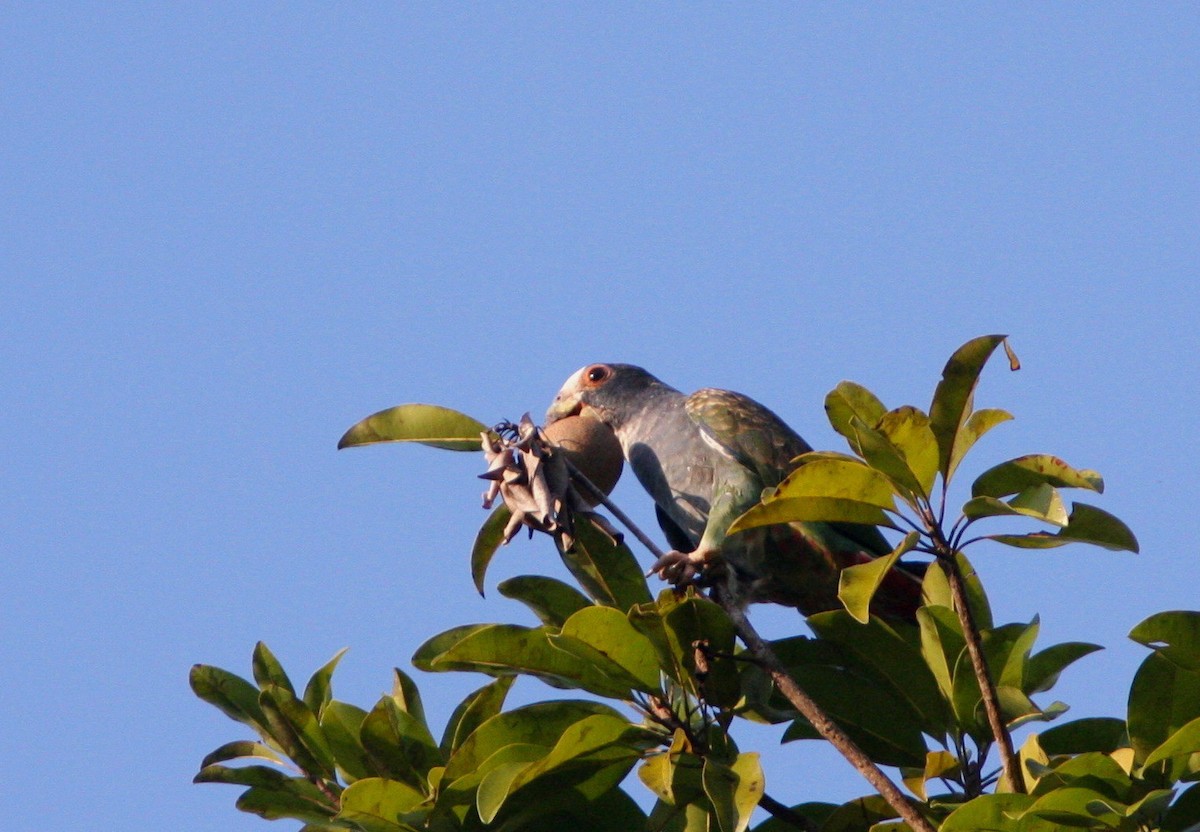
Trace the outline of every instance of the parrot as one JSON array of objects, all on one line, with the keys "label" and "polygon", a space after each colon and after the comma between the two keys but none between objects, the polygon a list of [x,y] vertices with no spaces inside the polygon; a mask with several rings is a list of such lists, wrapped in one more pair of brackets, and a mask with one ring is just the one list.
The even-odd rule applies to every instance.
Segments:
[{"label": "parrot", "polygon": [[[765,490],[777,487],[793,467],[793,459],[813,449],[773,411],[743,394],[707,387],[687,396],[636,365],[600,362],[583,367],[566,379],[546,414],[546,424],[577,414],[602,421],[613,430],[638,481],[655,502],[657,520],[672,550],[658,560],[650,571],[680,586],[703,579],[715,566],[726,574],[738,603],[774,603],[796,608],[805,616],[841,608],[837,595],[840,569],[864,563],[893,550],[876,527],[856,524],[795,522],[754,528],[728,535],[728,527],[737,517],[759,502]],[[925,563],[900,563],[889,572],[872,603],[872,612],[889,619],[913,621],[922,599],[921,580]]]}]

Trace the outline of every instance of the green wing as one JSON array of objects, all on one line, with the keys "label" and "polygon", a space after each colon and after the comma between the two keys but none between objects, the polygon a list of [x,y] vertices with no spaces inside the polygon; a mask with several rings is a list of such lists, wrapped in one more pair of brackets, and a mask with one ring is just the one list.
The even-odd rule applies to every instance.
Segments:
[{"label": "green wing", "polygon": [[[686,411],[707,438],[719,446],[760,480],[762,489],[777,486],[792,468],[792,459],[812,450],[811,446],[771,410],[746,396],[726,390],[706,388],[689,395],[685,403]],[[891,547],[876,527],[854,524],[832,523],[823,524],[872,554],[877,555],[889,552]]]},{"label": "green wing", "polygon": [[756,475],[764,488],[776,486],[787,474],[795,457],[812,450],[810,446],[780,418],[766,407],[743,395],[725,390],[706,388],[693,393],[685,402],[686,411],[707,438]]}]

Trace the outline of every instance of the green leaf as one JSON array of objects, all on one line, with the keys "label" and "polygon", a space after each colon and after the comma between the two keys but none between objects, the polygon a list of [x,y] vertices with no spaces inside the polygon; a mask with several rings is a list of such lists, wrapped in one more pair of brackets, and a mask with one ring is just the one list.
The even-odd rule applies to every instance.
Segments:
[{"label": "green leaf", "polygon": [[[635,629],[626,616],[614,608],[589,605],[573,614],[563,625],[560,634],[549,636],[550,642],[558,648],[595,662],[606,674],[614,678],[627,677],[632,688],[651,694],[660,692],[660,673],[655,649],[650,640]],[[576,645],[585,645],[589,650],[580,652]]]},{"label": "green leaf", "polygon": [[480,768],[481,764],[502,747],[515,743],[529,744],[552,748],[568,727],[593,715],[602,714],[627,722],[617,711],[601,703],[578,700],[557,700],[537,703],[497,714],[483,722],[459,747],[451,756],[446,766],[443,782],[449,783]]},{"label": "green leaf", "polygon": [[878,794],[872,794],[853,800],[835,808],[828,815],[821,827],[821,832],[862,832],[876,823],[896,818],[896,811]]},{"label": "green leaf", "polygon": [[1063,669],[1076,661],[1103,648],[1098,645],[1079,642],[1068,642],[1051,646],[1031,656],[1026,667],[1023,688],[1028,695],[1050,690],[1057,681]]},{"label": "green leaf", "polygon": [[317,717],[309,707],[291,691],[267,681],[259,696],[259,702],[271,728],[272,734],[288,754],[306,773],[332,780],[335,776],[336,763],[331,749],[321,730]]},{"label": "green leaf", "polygon": [[1200,612],[1188,611],[1169,611],[1152,615],[1134,627],[1129,636],[1133,641],[1155,650],[1165,658],[1185,670],[1200,671]]},{"label": "green leaf", "polygon": [[1043,773],[1034,792],[1037,797],[1064,786],[1082,787],[1095,789],[1115,799],[1123,800],[1132,793],[1133,782],[1120,763],[1111,755],[1098,752],[1081,753],[1064,761],[1056,761],[1057,765]]},{"label": "green leaf", "polygon": [[339,768],[352,780],[367,778],[373,774],[370,762],[359,738],[367,712],[356,706],[332,699],[324,708],[320,718],[320,725]]},{"label": "green leaf", "polygon": [[367,778],[350,785],[341,795],[341,810],[335,817],[340,821],[355,824],[366,832],[400,832],[413,829],[413,825],[404,822],[402,818],[414,812],[426,798],[423,793],[402,782],[380,778]]},{"label": "green leaf", "polygon": [[1054,790],[1039,798],[1026,811],[1026,815],[1040,818],[1064,826],[1084,828],[1093,828],[1100,825],[1116,829],[1124,816],[1125,806],[1106,795],[1093,789],[1069,786]]},{"label": "green leaf", "polygon": [[736,519],[729,527],[729,535],[752,528],[780,523],[799,522],[838,522],[895,527],[881,508],[871,504],[847,499],[809,497],[775,499],[756,505]]},{"label": "green leaf", "polygon": [[751,816],[762,795],[765,784],[758,753],[739,754],[731,766],[724,765],[710,757],[705,759],[702,774],[704,790],[712,805],[720,832],[744,832],[748,827]]},{"label": "green leaf", "polygon": [[[985,591],[976,571],[964,554],[960,551],[954,556],[965,583],[965,589],[976,625],[982,630],[993,628],[993,617]],[[954,609],[948,580],[942,564],[935,560],[927,568],[922,585],[922,592],[926,605],[943,607]]]},{"label": "green leaf", "polygon": [[215,764],[235,759],[252,758],[263,759],[278,764],[282,764],[282,759],[270,748],[260,743],[249,741],[235,741],[224,744],[206,756],[201,763],[202,768]]},{"label": "green leaf", "polygon": [[872,428],[863,422],[853,421],[852,426],[857,430],[858,444],[862,455],[867,464],[886,475],[892,482],[902,498],[912,506],[914,495],[929,496],[917,475],[912,469],[902,450],[894,445],[882,431]]},{"label": "green leaf", "polygon": [[1028,516],[1059,527],[1067,526],[1068,515],[1064,502],[1056,489],[1044,483],[1025,489],[1008,502],[989,496],[975,497],[963,505],[962,514],[969,519],[974,520],[986,517],[1003,516]]},{"label": "green leaf", "polygon": [[511,518],[511,512],[505,504],[501,503],[491,513],[478,532],[472,549],[470,558],[472,579],[479,594],[484,597],[484,583],[486,572],[494,556],[504,541],[504,532]]},{"label": "green leaf", "polygon": [[194,693],[201,699],[218,708],[230,718],[248,725],[266,738],[270,735],[266,725],[266,720],[258,701],[259,691],[245,679],[222,669],[212,666],[197,664],[190,669],[189,682]]},{"label": "green leaf", "polygon": [[294,819],[308,822],[321,823],[326,822],[335,815],[336,809],[328,804],[328,799],[313,786],[302,780],[294,779],[294,790],[285,791],[253,787],[244,792],[238,799],[235,805],[238,810],[257,815],[267,820]]},{"label": "green leaf", "polygon": [[1184,725],[1176,731],[1147,757],[1143,764],[1143,768],[1147,769],[1162,761],[1181,756],[1186,756],[1200,751],[1200,716]]},{"label": "green leaf", "polygon": [[[776,652],[798,684],[821,706],[872,759],[884,765],[913,766],[923,763],[927,751],[917,714],[904,697],[898,696],[877,680],[852,671],[841,650],[832,645],[808,639],[789,639],[773,643]],[[785,732],[783,741],[817,737],[806,721],[797,719]]]},{"label": "green leaf", "polygon": [[422,727],[432,743],[432,738],[429,732],[427,720],[418,688],[414,680],[399,668],[393,668],[393,682],[392,697],[399,708],[407,713]]},{"label": "green leaf", "polygon": [[531,609],[544,624],[553,627],[560,627],[574,613],[591,605],[589,599],[573,587],[563,582],[549,577],[525,575],[512,578],[500,583],[497,588],[501,595],[521,602]]},{"label": "green leaf", "polygon": [[[430,638],[419,647],[412,657],[411,662],[417,669],[428,672],[434,672],[433,661],[458,644],[475,634],[499,625],[489,624],[469,624],[452,628]],[[436,670],[451,670],[456,668],[439,668]]]},{"label": "green leaf", "polygon": [[920,538],[919,533],[914,531],[907,534],[892,552],[863,564],[851,566],[842,570],[839,577],[838,597],[851,616],[861,623],[868,622],[870,603],[886,576],[901,556],[915,547]]},{"label": "green leaf", "polygon": [[262,689],[269,685],[275,685],[295,696],[295,690],[290,680],[279,662],[266,645],[261,641],[256,644],[252,658],[252,666],[254,679]]},{"label": "green leaf", "polygon": [[651,746],[655,741],[649,731],[630,724],[625,718],[604,714],[594,714],[574,723],[565,729],[549,753],[533,764],[525,766],[515,773],[508,785],[508,794],[512,793],[543,779],[554,777],[558,783],[564,782],[560,774],[569,773],[569,779],[582,780],[603,769],[618,767],[628,771],[639,758],[643,750]]},{"label": "green leaf", "polygon": [[516,677],[510,676],[499,678],[475,691],[467,697],[458,705],[448,721],[440,746],[443,753],[448,756],[457,749],[470,734],[484,722],[499,713]]},{"label": "green leaf", "polygon": [[625,832],[647,828],[646,814],[617,786],[629,769],[628,763],[603,766],[588,764],[579,768],[567,767],[546,775],[510,794],[492,826],[504,832],[555,832],[564,829],[585,829],[600,832]]},{"label": "green leaf", "polygon": [[961,771],[961,763],[954,755],[947,751],[941,750],[927,753],[924,768],[904,769],[904,784],[923,801],[928,801],[925,785],[928,781],[948,777],[955,777]]},{"label": "green leaf", "polygon": [[481,451],[481,433],[488,431],[488,427],[481,422],[449,408],[425,404],[404,404],[377,412],[355,424],[339,440],[338,449],[384,442],[416,442],[438,448],[459,451]]},{"label": "green leaf", "polygon": [[827,416],[833,429],[846,438],[854,451],[861,454],[856,430],[851,423],[856,419],[873,428],[884,415],[886,408],[878,398],[863,386],[844,380],[836,386],[825,398],[825,408]]},{"label": "green leaf", "polygon": [[1120,520],[1107,512],[1087,504],[1077,502],[1073,504],[1068,524],[1058,535],[1070,541],[1087,543],[1116,551],[1129,551],[1137,553],[1139,549],[1137,541],[1130,529]]},{"label": "green leaf", "polygon": [[879,421],[878,430],[899,453],[920,486],[920,491],[926,495],[930,495],[939,467],[939,449],[929,418],[925,413],[914,407],[904,406],[888,412]]},{"label": "green leaf", "polygon": [[[1142,763],[1173,734],[1185,725],[1200,716],[1200,674],[1183,669],[1156,652],[1145,659],[1136,674],[1130,688],[1127,721],[1131,744],[1135,751],[1135,761]],[[1168,779],[1173,779],[1182,774],[1182,767],[1169,762]]]},{"label": "green leaf", "polygon": [[861,461],[850,457],[832,458],[815,452],[800,456],[795,462],[800,465],[778,485],[770,498],[764,502],[792,498],[830,498],[865,503],[889,510],[895,510],[895,495],[890,482],[882,473],[870,467]]},{"label": "green leaf", "polygon": [[[733,657],[735,649],[735,629],[726,612],[717,604],[702,596],[690,595],[676,602],[671,591],[664,591],[660,604],[665,633],[673,660],[663,666],[670,667],[678,661],[686,675],[686,684],[693,694],[715,707],[732,707],[741,696],[737,665]],[[698,653],[703,654],[700,660],[707,668],[697,665]]]},{"label": "green leaf", "polygon": [[984,741],[990,734],[982,704],[982,696],[968,651],[964,650],[959,656],[951,671],[952,687],[950,699],[957,727],[978,742]]},{"label": "green leaf", "polygon": [[936,388],[930,408],[930,427],[937,441],[939,450],[939,469],[945,481],[950,479],[954,468],[981,433],[963,429],[972,413],[974,393],[981,371],[997,346],[1006,339],[1004,335],[989,335],[972,339],[958,348],[945,365],[941,379]]},{"label": "green leaf", "polygon": [[401,781],[416,789],[425,789],[427,772],[442,761],[440,751],[435,747],[426,727],[402,709],[392,696],[383,696],[363,721],[360,731],[360,741],[373,766],[378,773],[390,779]]},{"label": "green leaf", "polygon": [[238,767],[230,767],[212,764],[204,767],[193,779],[193,783],[223,783],[259,787],[274,790],[287,790],[292,779],[277,769],[260,765],[253,765]]},{"label": "green leaf", "polygon": [[915,714],[920,715],[922,730],[931,736],[941,736],[946,729],[949,716],[937,682],[921,655],[919,637],[907,627],[900,631],[878,618],[872,618],[864,625],[854,620],[844,611],[832,611],[808,617],[809,627],[823,640],[834,643],[851,656],[883,686],[890,688],[894,695],[907,701]]},{"label": "green leaf", "polygon": [[307,683],[303,698],[304,702],[319,717],[327,703],[332,699],[331,677],[342,656],[347,652],[348,648],[342,648],[328,662],[314,673]]},{"label": "green leaf", "polygon": [[571,550],[561,553],[563,562],[584,590],[597,602],[626,612],[635,605],[652,601],[652,596],[642,570],[628,546],[623,543],[615,544],[587,518],[576,517],[575,542]]},{"label": "green leaf", "polygon": [[491,769],[483,776],[477,789],[476,806],[481,821],[485,824],[491,824],[502,807],[505,800],[512,790],[513,784],[519,775],[533,764],[532,762],[520,761],[502,764]]},{"label": "green leaf", "polygon": [[1116,551],[1130,551],[1135,553],[1139,551],[1137,540],[1127,526],[1116,517],[1096,507],[1077,502],[1073,506],[1066,527],[1054,534],[1040,532],[1021,535],[987,535],[986,538],[1014,547],[1037,549],[1054,548],[1071,543],[1085,543]]},{"label": "green leaf", "polygon": [[945,698],[951,700],[954,692],[953,671],[965,650],[965,641],[956,614],[949,607],[927,606],[917,610],[917,617],[921,639],[921,652],[924,659]]},{"label": "green leaf", "polygon": [[[477,811],[481,808],[486,812],[488,806],[498,797],[502,800],[507,794],[507,788],[497,796],[496,792],[505,781],[493,779],[487,786],[485,795],[480,795],[479,790],[493,772],[501,771],[497,778],[504,778],[503,770],[515,767],[524,767],[544,757],[550,750],[546,744],[527,742],[510,742],[501,746],[491,753],[470,771],[459,771],[448,774],[444,771],[438,789],[436,812],[443,815],[452,807],[467,807],[474,804]],[[484,804],[480,807],[481,798]]]},{"label": "green leaf", "polygon": [[984,794],[971,800],[954,810],[938,827],[939,832],[979,832],[984,829],[990,832],[1032,832],[1029,826],[1018,819],[1022,813],[1034,803],[1035,799],[1030,795],[1011,793]]},{"label": "green leaf", "polygon": [[1072,468],[1060,458],[1046,454],[1035,454],[1016,458],[997,465],[981,474],[972,485],[972,497],[987,496],[998,498],[1019,493],[1036,485],[1047,485],[1058,488],[1082,488],[1102,493],[1104,486],[1103,479],[1096,471]]},{"label": "green leaf", "polygon": [[992,629],[983,633],[983,650],[987,664],[997,685],[1006,685],[1023,691],[1025,675],[1032,647],[1036,640],[1040,627],[1039,617],[1035,616],[1031,623],[1027,625],[1018,623]]},{"label": "green leaf", "polygon": [[948,482],[953,477],[961,461],[979,439],[997,425],[1013,419],[1012,415],[1005,410],[985,408],[973,412],[967,420],[965,424],[960,427],[955,439],[953,449],[949,460],[945,478]]},{"label": "green leaf", "polygon": [[420,648],[412,662],[421,669],[432,671],[475,671],[494,675],[516,673],[534,676],[555,687],[583,689],[604,697],[628,699],[632,681],[624,674],[613,676],[606,673],[604,668],[557,647],[547,637],[552,633],[545,627],[534,628],[495,624],[471,631],[461,640],[434,653],[428,642]]},{"label": "green leaf", "polygon": [[1108,717],[1093,717],[1076,720],[1051,728],[1039,735],[1040,743],[1047,754],[1053,755],[1097,752],[1108,754],[1129,744],[1125,721]]}]

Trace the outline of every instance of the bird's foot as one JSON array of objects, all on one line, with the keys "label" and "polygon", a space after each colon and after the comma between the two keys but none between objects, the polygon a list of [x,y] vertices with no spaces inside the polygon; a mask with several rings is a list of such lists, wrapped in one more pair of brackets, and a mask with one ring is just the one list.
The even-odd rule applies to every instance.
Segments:
[{"label": "bird's foot", "polygon": [[646,576],[657,575],[679,588],[696,582],[703,572],[704,564],[703,559],[696,558],[694,553],[685,553],[673,550],[665,554],[657,560],[648,572]]}]

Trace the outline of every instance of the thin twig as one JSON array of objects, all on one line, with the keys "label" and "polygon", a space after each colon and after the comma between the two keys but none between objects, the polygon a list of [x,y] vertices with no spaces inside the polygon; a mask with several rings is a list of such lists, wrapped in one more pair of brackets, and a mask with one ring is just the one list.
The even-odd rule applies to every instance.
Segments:
[{"label": "thin twig", "polygon": [[[755,630],[738,604],[714,587],[713,596],[730,617],[738,634],[756,660],[765,668],[780,691],[808,722],[850,762],[915,832],[934,832],[934,827],[920,814],[909,800],[887,776],[801,687],[786,670],[774,652]],[[573,479],[612,513],[657,559],[663,556],[661,549],[577,469],[568,460],[567,465]]]},{"label": "thin twig", "polygon": [[584,490],[598,503],[607,509],[657,558],[662,557],[662,552],[652,540],[614,503],[608,498],[606,494],[591,482],[564,454],[563,458],[572,480],[575,484],[583,486]]},{"label": "thin twig", "polygon": [[965,581],[953,553],[948,554],[942,553],[938,558],[945,568],[954,606],[957,612],[974,672],[980,688],[984,708],[991,731],[998,747],[1002,768],[1013,792],[1023,794],[1027,792],[1018,757],[1015,753],[1010,735],[1002,719],[997,692],[983,654],[980,635],[965,591]]},{"label": "thin twig", "polygon": [[780,821],[809,832],[816,832],[820,828],[816,823],[776,800],[764,792],[760,799],[759,806]]}]

